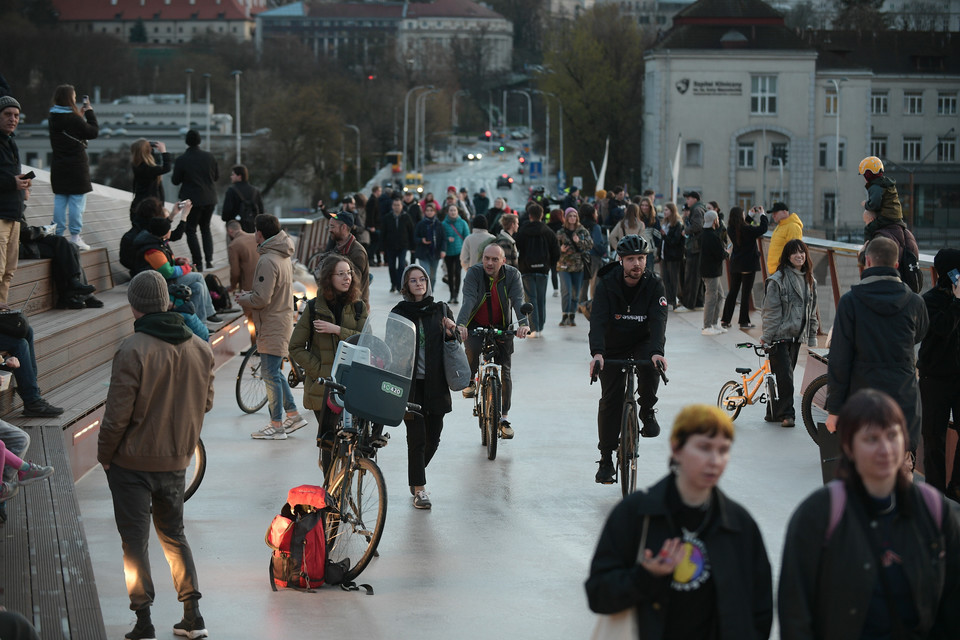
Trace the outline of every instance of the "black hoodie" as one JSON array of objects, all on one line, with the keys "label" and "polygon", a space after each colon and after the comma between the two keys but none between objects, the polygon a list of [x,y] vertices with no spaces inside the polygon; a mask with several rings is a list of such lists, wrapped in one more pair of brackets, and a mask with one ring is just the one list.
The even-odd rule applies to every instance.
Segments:
[{"label": "black hoodie", "polygon": [[611,357],[631,355],[639,359],[648,359],[653,355],[664,355],[665,333],[667,318],[667,304],[662,281],[657,275],[649,271],[644,272],[636,288],[630,291],[625,286],[621,262],[605,265],[598,273],[598,281],[591,311],[589,337],[591,355],[599,354]]}]

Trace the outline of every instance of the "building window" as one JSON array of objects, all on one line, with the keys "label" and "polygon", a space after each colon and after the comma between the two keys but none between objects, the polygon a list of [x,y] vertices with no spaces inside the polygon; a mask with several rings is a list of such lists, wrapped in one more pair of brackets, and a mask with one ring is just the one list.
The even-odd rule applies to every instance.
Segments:
[{"label": "building window", "polygon": [[887,115],[888,111],[888,92],[871,92],[871,114],[876,115]]},{"label": "building window", "polygon": [[837,116],[838,100],[838,95],[835,89],[830,88],[826,90],[825,99],[825,115],[832,116]]},{"label": "building window", "polygon": [[751,114],[756,115],[772,115],[777,113],[776,95],[777,93],[777,76],[751,76]]},{"label": "building window", "polygon": [[956,162],[956,139],[941,139],[938,140],[937,155],[938,162],[951,163]]},{"label": "building window", "polygon": [[823,216],[823,221],[826,223],[831,223],[835,220],[836,214],[836,197],[834,192],[828,192],[823,194],[822,208]]},{"label": "building window", "polygon": [[818,148],[818,167],[823,169],[828,168],[827,160],[828,156],[828,142],[820,142]]},{"label": "building window", "polygon": [[[771,158],[775,158],[779,159],[785,168],[788,164],[788,156],[789,154],[788,143],[782,142],[775,142],[771,144]],[[778,166],[778,162],[771,162],[771,166],[776,167]]]},{"label": "building window", "polygon": [[771,189],[769,193],[769,198],[768,202],[774,202],[778,201],[785,202],[789,203],[789,192],[785,190],[781,191],[776,189]]},{"label": "building window", "polygon": [[942,93],[942,92],[938,94],[938,115],[957,115],[957,93]]},{"label": "building window", "polygon": [[751,191],[742,191],[737,193],[737,205],[741,208],[743,212],[748,212],[753,205],[755,194]]},{"label": "building window", "polygon": [[[818,148],[818,167],[824,169],[834,169],[834,152],[829,142],[820,142]],[[843,169],[845,162],[845,143],[841,141],[838,148],[839,152],[838,161],[838,166]]]},{"label": "building window", "polygon": [[755,144],[752,142],[748,143],[738,143],[738,167],[742,169],[751,169],[755,168]]},{"label": "building window", "polygon": [[881,137],[872,137],[870,143],[870,155],[880,158],[887,157],[887,139],[886,135]]},{"label": "building window", "polygon": [[919,137],[903,137],[903,155],[902,160],[906,162],[919,162],[921,158],[921,143],[922,139]]},{"label": "building window", "polygon": [[923,112],[923,96],[922,92],[904,92],[904,113],[908,115],[921,115]]},{"label": "building window", "polygon": [[686,144],[686,166],[697,167],[702,166],[702,145],[698,142],[690,142]]}]

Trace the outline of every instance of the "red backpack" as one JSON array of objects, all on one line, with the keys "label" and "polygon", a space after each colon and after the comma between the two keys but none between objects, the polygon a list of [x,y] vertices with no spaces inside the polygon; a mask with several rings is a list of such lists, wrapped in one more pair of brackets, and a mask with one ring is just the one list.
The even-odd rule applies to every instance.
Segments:
[{"label": "red backpack", "polygon": [[327,493],[321,486],[302,485],[289,491],[287,501],[282,507],[279,515],[275,516],[268,529],[265,538],[266,544],[273,549],[270,565],[271,586],[275,592],[279,586],[309,590],[324,584],[327,559],[324,525],[324,510],[327,506]]}]

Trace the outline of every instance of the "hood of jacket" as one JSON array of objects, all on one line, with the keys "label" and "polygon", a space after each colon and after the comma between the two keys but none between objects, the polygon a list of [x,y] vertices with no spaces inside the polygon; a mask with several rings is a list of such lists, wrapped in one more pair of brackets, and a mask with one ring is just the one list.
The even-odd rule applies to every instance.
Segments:
[{"label": "hood of jacket", "polygon": [[886,317],[898,315],[904,311],[915,295],[910,289],[903,284],[896,269],[892,267],[872,267],[863,271],[860,283],[851,287],[851,292],[869,309],[878,315]]},{"label": "hood of jacket", "polygon": [[257,247],[260,254],[274,253],[285,258],[289,258],[294,254],[295,248],[292,240],[286,232],[281,230],[278,234],[265,240]]},{"label": "hood of jacket", "polygon": [[406,285],[408,275],[411,270],[415,269],[420,271],[427,280],[427,285],[423,302],[429,299],[432,305],[432,298],[433,292],[432,287],[432,283],[428,274],[423,267],[415,264],[411,264],[406,267],[402,273],[401,280],[401,293],[403,300],[415,304],[421,304],[415,302]]},{"label": "hood of jacket", "polygon": [[174,312],[159,312],[145,315],[135,321],[134,326],[135,332],[141,332],[152,336],[171,344],[180,344],[190,339],[193,335],[192,331],[187,327],[181,314]]},{"label": "hood of jacket", "polygon": [[803,223],[799,216],[795,213],[791,213],[788,217],[782,220],[778,224],[778,226],[786,227],[791,225],[796,227],[802,231],[803,227]]}]

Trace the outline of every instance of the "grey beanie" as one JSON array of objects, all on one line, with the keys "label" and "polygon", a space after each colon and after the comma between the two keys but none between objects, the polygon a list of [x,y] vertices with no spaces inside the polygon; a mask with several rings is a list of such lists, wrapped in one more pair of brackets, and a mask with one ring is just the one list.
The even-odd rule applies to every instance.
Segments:
[{"label": "grey beanie", "polygon": [[20,104],[13,96],[5,95],[0,97],[0,112],[7,108],[12,106],[17,108],[19,111],[23,111]]},{"label": "grey beanie", "polygon": [[170,300],[166,281],[158,272],[150,270],[139,273],[130,282],[127,293],[128,301],[133,309],[144,314],[164,312],[168,311],[170,307]]}]

